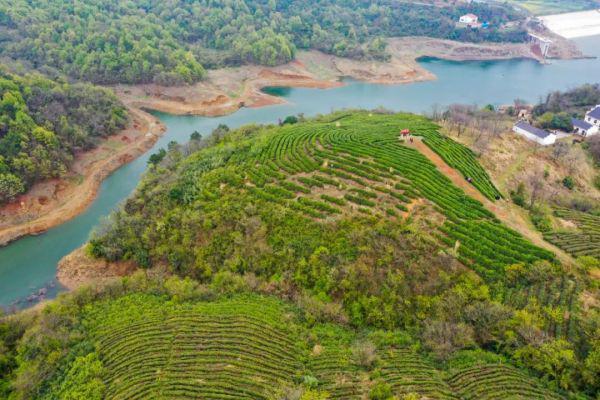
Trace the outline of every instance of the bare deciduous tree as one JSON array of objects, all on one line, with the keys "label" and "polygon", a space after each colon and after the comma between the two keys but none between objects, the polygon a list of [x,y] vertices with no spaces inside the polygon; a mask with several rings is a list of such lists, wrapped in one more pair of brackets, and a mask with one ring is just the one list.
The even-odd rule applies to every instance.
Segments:
[{"label": "bare deciduous tree", "polygon": [[567,143],[563,142],[557,142],[553,147],[552,152],[552,156],[555,161],[558,161],[568,154],[570,150],[570,146]]},{"label": "bare deciduous tree", "polygon": [[529,188],[530,196],[530,208],[533,208],[536,203],[546,197],[546,187],[547,185],[544,178],[544,172],[541,168],[536,170],[533,174],[529,175],[526,181]]}]

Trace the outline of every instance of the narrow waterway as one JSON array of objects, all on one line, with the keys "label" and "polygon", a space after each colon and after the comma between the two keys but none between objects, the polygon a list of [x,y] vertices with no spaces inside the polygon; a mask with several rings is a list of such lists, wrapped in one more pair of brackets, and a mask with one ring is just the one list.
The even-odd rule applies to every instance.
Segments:
[{"label": "narrow waterway", "polygon": [[[155,113],[167,127],[167,132],[149,152],[118,170],[103,182],[96,200],[83,214],[39,236],[26,237],[0,249],[0,306],[8,308],[13,306],[22,307],[31,304],[26,297],[41,293],[46,297],[54,297],[61,289],[55,280],[56,265],[61,258],[86,242],[94,227],[133,192],[146,167],[148,156],[173,140],[184,142],[194,130],[207,134],[219,124],[235,127],[249,123],[272,123],[290,114],[303,113],[308,116],[344,108],[375,108],[381,106],[390,109],[420,113],[430,111],[436,105],[442,106],[454,103],[473,104],[507,104],[518,98],[533,102],[553,90],[563,90],[585,83],[600,83],[600,59],[590,59],[566,61],[555,61],[548,65],[542,65],[530,60],[521,60],[482,62],[452,62],[434,59],[420,60],[423,66],[436,74],[438,80],[406,85],[381,85],[350,81],[343,87],[325,90],[313,89],[270,88],[265,91],[284,97],[288,104],[252,109],[242,109],[228,116],[212,118],[188,116],[177,116],[161,113]],[[600,57],[600,37],[589,37],[576,40],[586,54]]]}]

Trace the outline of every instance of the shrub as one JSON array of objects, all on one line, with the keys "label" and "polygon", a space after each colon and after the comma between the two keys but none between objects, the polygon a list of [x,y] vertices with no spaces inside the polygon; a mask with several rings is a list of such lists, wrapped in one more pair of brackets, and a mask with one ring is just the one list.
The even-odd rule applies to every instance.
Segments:
[{"label": "shrub", "polygon": [[383,382],[377,382],[371,389],[369,393],[369,400],[388,400],[393,398],[393,394],[391,386]]},{"label": "shrub", "polygon": [[283,124],[294,124],[298,123],[298,119],[297,117],[292,115],[293,116],[288,116],[284,119]]},{"label": "shrub", "polygon": [[512,201],[517,205],[521,207],[525,207],[525,186],[521,181],[517,187],[517,191],[511,191],[510,193]]},{"label": "shrub", "polygon": [[368,341],[365,341],[356,343],[352,350],[353,356],[357,364],[364,368],[371,369],[375,363],[377,359],[376,352],[376,347],[372,342]]},{"label": "shrub", "polygon": [[578,211],[585,212],[590,212],[594,207],[594,202],[587,198],[581,197],[576,197],[571,200],[570,207],[571,208]]},{"label": "shrub", "polygon": [[424,345],[440,359],[445,359],[451,354],[459,350],[467,348],[474,344],[474,333],[472,327],[463,323],[455,323],[447,321],[427,321],[423,336]]},{"label": "shrub", "polygon": [[568,176],[564,178],[562,182],[565,187],[570,190],[571,190],[574,188],[575,184],[574,179],[570,176]]},{"label": "shrub", "polygon": [[304,392],[300,398],[300,400],[326,400],[330,398],[328,393],[326,392],[314,390],[308,390]]},{"label": "shrub", "polygon": [[219,293],[228,294],[243,292],[247,288],[247,284],[242,276],[235,274],[229,271],[221,271],[216,273],[211,284],[211,288]]},{"label": "shrub", "polygon": [[413,392],[402,395],[400,398],[400,400],[420,400],[423,398],[418,394]]},{"label": "shrub", "polygon": [[312,389],[317,387],[319,383],[318,379],[315,377],[311,375],[306,375],[302,377],[303,385],[307,387]]},{"label": "shrub", "polygon": [[533,223],[539,231],[544,232],[550,231],[552,228],[552,221],[548,211],[540,207],[535,207],[530,213],[531,219]]}]

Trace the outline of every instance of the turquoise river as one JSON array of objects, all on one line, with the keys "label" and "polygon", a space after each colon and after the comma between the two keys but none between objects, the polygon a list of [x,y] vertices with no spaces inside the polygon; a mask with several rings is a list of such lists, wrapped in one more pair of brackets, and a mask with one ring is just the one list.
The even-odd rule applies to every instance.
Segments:
[{"label": "turquoise river", "polygon": [[[176,116],[155,112],[167,127],[166,133],[149,152],[119,169],[103,182],[97,198],[86,211],[75,218],[40,235],[22,238],[0,249],[0,308],[24,307],[31,304],[26,298],[42,289],[51,298],[62,289],[55,279],[57,262],[64,256],[85,243],[95,226],[132,193],[145,170],[149,155],[173,140],[184,142],[195,129],[204,134],[222,123],[234,127],[249,123],[272,123],[290,114],[303,113],[308,116],[343,108],[374,108],[381,106],[395,110],[403,110],[420,113],[430,111],[434,105],[444,106],[452,103],[475,104],[507,104],[518,98],[533,102],[550,91],[567,89],[580,84],[600,82],[600,58],[565,61],[554,61],[546,66],[530,60],[519,60],[484,62],[452,62],[435,59],[421,60],[422,65],[439,77],[434,81],[402,85],[380,85],[349,81],[345,86],[329,90],[309,89],[275,88],[265,89],[270,93],[285,97],[287,104],[251,109],[245,108],[227,116],[212,118],[189,116]],[[589,37],[576,40],[587,55],[600,57],[600,37]]]}]

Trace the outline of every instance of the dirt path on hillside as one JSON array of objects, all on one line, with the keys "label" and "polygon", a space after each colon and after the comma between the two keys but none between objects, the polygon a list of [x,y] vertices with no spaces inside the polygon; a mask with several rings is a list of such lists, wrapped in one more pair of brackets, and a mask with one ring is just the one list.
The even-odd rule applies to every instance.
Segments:
[{"label": "dirt path on hillside", "polygon": [[466,194],[480,202],[499,219],[509,227],[518,232],[535,244],[556,254],[560,261],[567,264],[574,264],[573,258],[562,250],[544,240],[542,234],[533,228],[527,220],[506,200],[500,200],[496,202],[490,201],[463,177],[461,173],[451,167],[437,154],[432,150],[418,137],[413,137],[413,143],[405,142],[404,144],[409,147],[414,147],[429,159],[445,175],[457,186],[464,190]]},{"label": "dirt path on hillside", "polygon": [[94,150],[78,155],[67,177],[38,183],[30,191],[13,202],[0,208],[0,247],[23,236],[38,234],[67,221],[84,211],[94,200],[102,181],[115,170],[149,150],[165,130],[163,125],[148,113],[135,109],[129,109],[132,121],[127,129],[109,137]]}]

